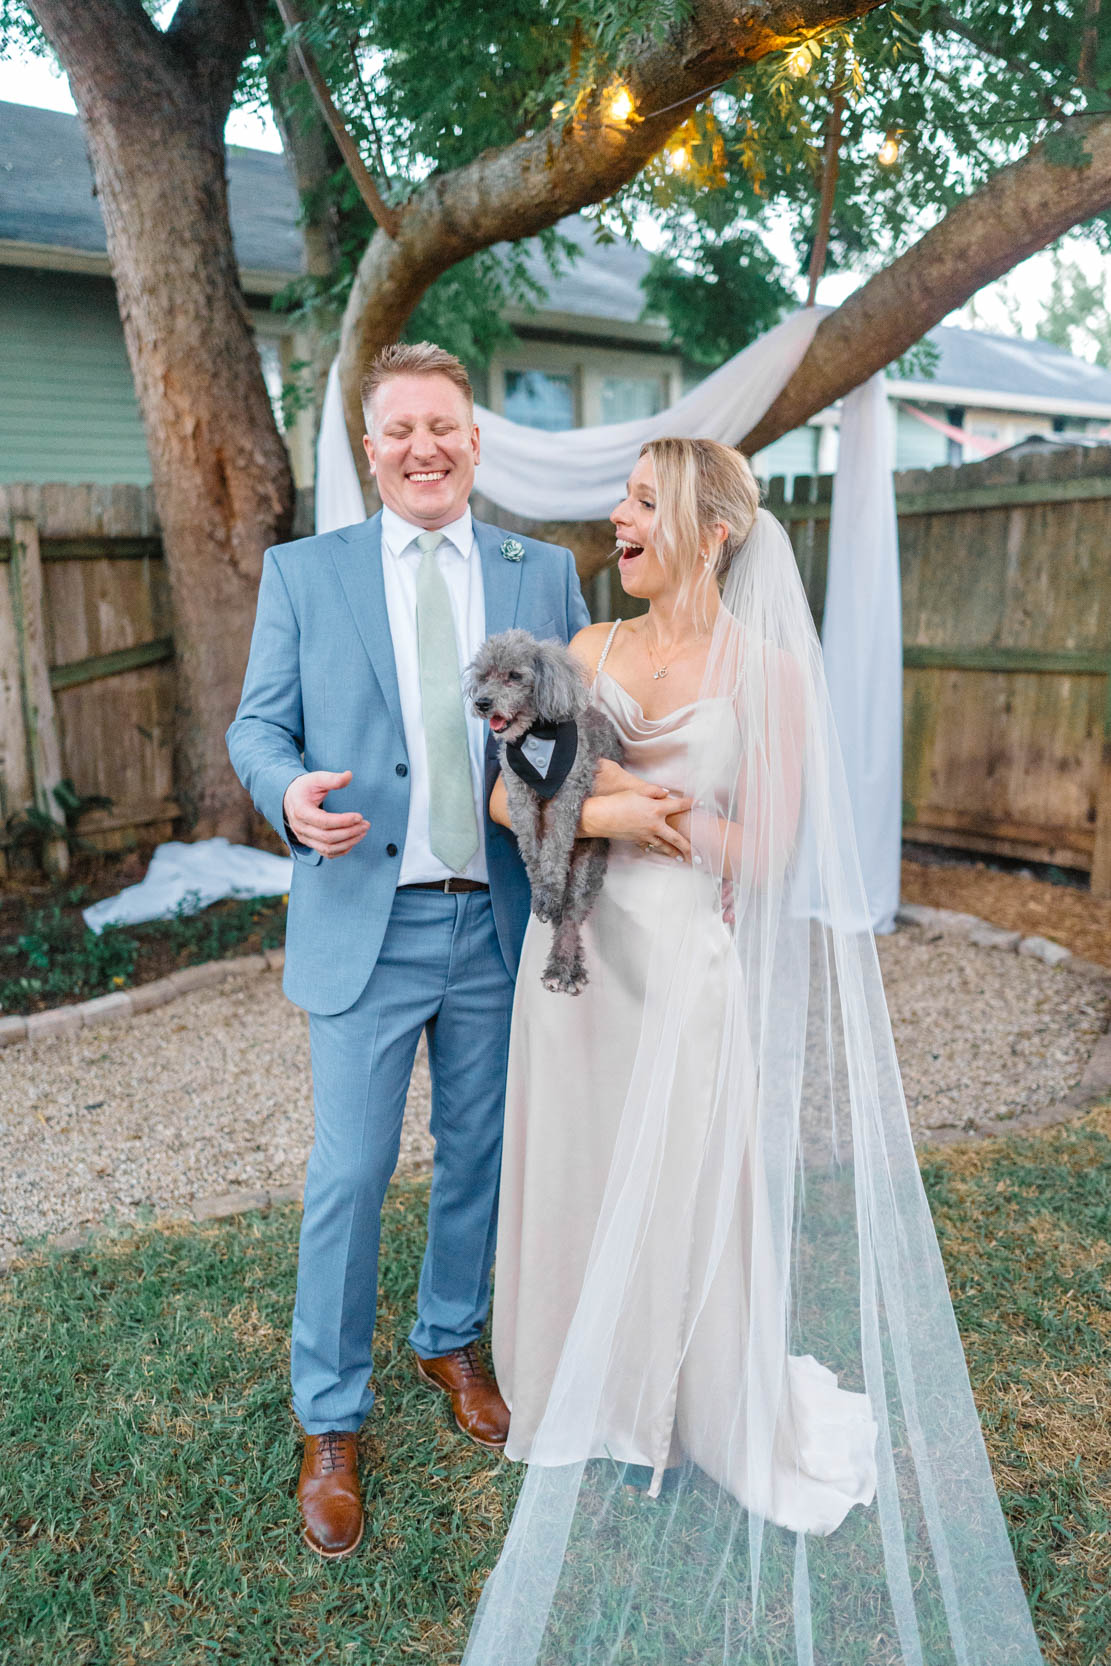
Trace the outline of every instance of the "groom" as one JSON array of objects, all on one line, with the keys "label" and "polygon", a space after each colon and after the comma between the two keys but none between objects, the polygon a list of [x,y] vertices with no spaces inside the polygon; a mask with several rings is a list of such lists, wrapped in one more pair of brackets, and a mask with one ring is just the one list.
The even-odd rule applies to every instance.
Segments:
[{"label": "groom", "polygon": [[513,980],[528,913],[528,885],[512,836],[488,819],[484,729],[463,703],[459,675],[486,636],[517,624],[537,636],[567,639],[589,621],[570,552],[473,521],[468,503],[480,450],[471,386],[460,361],[429,343],[384,348],[364,378],[365,449],[385,507],[366,522],[267,551],[242,699],[227,739],[233,765],[256,805],[287,842],[296,860],[288,913],[284,990],[309,1015],[316,1132],[306,1177],[291,1355],[293,1406],[306,1434],[298,1492],[307,1543],[325,1558],[348,1556],[363,1537],[363,1514],[356,1462],[356,1432],[369,1411],[381,1208],[397,1159],[406,1094],[420,1034],[427,1036],[435,1150],[425,1251],[411,1342],[420,1379],[449,1397],[458,1427],[484,1447],[504,1447],[509,1412],[474,1349],[488,1312]]}]

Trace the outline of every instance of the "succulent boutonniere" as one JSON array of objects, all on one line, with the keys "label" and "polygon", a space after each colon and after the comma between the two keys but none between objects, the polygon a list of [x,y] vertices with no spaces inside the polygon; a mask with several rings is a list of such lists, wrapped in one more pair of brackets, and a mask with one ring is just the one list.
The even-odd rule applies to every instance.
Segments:
[{"label": "succulent boutonniere", "polygon": [[522,543],[514,538],[505,538],[500,547],[500,552],[505,560],[519,563],[523,558],[525,552]]}]

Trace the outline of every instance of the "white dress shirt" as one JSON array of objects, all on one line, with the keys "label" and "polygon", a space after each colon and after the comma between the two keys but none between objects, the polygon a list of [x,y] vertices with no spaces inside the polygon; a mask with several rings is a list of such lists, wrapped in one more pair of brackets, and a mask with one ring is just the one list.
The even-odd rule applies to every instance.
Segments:
[{"label": "white dress shirt", "polygon": [[[416,631],[416,573],[422,556],[415,540],[426,528],[410,523],[386,506],[382,511],[382,562],[386,604],[393,645],[409,768],[410,799],[407,829],[398,881],[399,885],[452,877],[453,871],[431,852],[429,840],[429,779],[423,720]],[[481,560],[474,537],[470,507],[456,521],[437,529],[445,541],[435,555],[450,596],[460,671],[470,663],[486,635],[484,593]],[[476,851],[461,876],[486,883],[484,779],[485,725],[464,701],[479,841]]]}]

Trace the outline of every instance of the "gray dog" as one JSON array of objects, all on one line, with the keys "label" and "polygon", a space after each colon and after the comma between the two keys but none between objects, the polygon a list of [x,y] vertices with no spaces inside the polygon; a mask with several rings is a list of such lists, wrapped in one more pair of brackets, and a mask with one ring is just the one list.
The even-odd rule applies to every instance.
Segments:
[{"label": "gray dog", "polygon": [[597,762],[604,757],[621,763],[622,747],[612,722],[590,704],[582,667],[559,641],[537,641],[526,630],[513,629],[488,638],[467,670],[467,689],[476,712],[487,720],[497,742],[512,824],[530,882],[532,913],[555,926],[551,951],[541,979],[549,990],[577,994],[587,982],[580,929],[602,885],[609,853],[606,839],[575,839],[583,802],[592,791]]}]

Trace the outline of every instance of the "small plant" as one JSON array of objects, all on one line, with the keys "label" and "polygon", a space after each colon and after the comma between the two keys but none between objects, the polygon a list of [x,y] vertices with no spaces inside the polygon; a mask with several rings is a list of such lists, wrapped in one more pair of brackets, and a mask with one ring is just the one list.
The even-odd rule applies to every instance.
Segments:
[{"label": "small plant", "polygon": [[6,824],[6,842],[13,848],[34,848],[36,865],[41,868],[46,866],[46,851],[50,844],[62,839],[71,850],[92,850],[92,846],[78,835],[78,826],[83,816],[93,809],[110,809],[114,802],[111,798],[96,794],[83,796],[77,790],[72,780],[66,777],[53,790],[52,795],[62,813],[62,821],[55,820],[52,815],[37,806],[30,806],[10,816]]},{"label": "small plant", "polygon": [[0,1012],[21,1013],[120,990],[171,968],[222,958],[241,950],[250,939],[263,949],[281,946],[284,936],[286,898],[237,898],[200,910],[198,893],[187,894],[171,918],[130,927],[109,926],[99,933],[91,932],[74,912],[85,900],[88,887],[78,886],[65,891],[51,905],[28,912],[14,940],[0,945]]},{"label": "small plant", "polygon": [[[120,927],[110,927],[98,935],[82,925],[77,929],[60,901],[30,914],[16,940],[0,948],[2,959],[21,963],[16,976],[0,980],[0,1011],[25,1010],[40,998],[55,1003],[74,998],[86,998],[132,982],[140,944]],[[72,908],[80,903],[84,887],[66,894]]]}]

